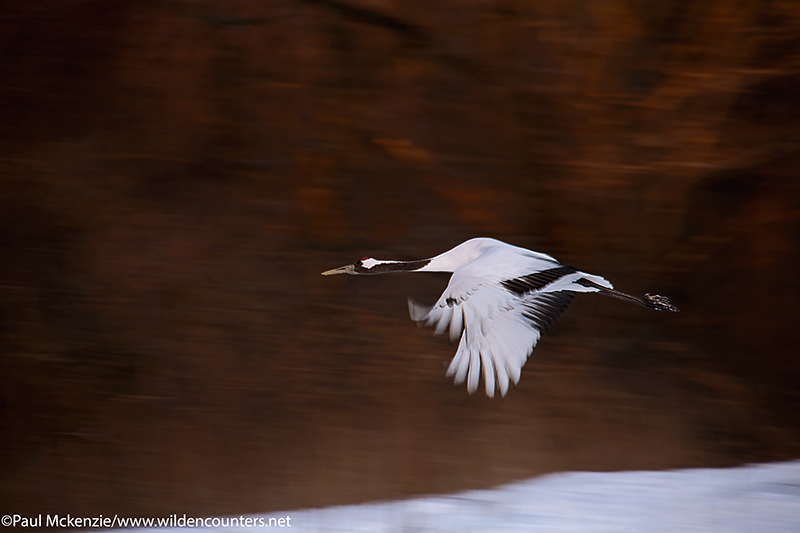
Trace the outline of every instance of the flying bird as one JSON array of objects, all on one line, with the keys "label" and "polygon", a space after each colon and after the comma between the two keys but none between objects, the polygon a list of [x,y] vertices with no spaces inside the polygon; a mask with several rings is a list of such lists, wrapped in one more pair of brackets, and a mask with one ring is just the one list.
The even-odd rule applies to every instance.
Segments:
[{"label": "flying bird", "polygon": [[487,395],[493,398],[496,386],[503,397],[507,394],[510,380],[517,385],[523,367],[542,334],[547,331],[580,292],[596,292],[656,310],[678,311],[665,296],[649,294],[638,297],[618,291],[603,277],[586,273],[560,263],[551,256],[512,245],[490,238],[473,238],[444,253],[428,259],[408,261],[379,260],[365,257],[352,264],[323,272],[325,276],[337,274],[365,275],[398,272],[452,272],[448,286],[433,306],[428,307],[408,299],[410,317],[420,325],[434,326],[437,334],[449,331],[450,341],[460,340],[456,353],[447,371],[447,376],[454,376],[456,385],[466,382],[470,394],[477,391],[482,371]]}]

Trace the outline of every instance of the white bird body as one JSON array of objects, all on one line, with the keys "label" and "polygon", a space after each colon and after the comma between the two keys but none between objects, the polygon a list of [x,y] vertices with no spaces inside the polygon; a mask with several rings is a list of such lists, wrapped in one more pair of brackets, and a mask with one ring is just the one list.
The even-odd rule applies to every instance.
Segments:
[{"label": "white bird body", "polygon": [[448,331],[452,341],[461,337],[456,353],[447,371],[447,376],[454,376],[456,384],[466,382],[469,393],[477,391],[482,370],[487,395],[493,397],[496,385],[503,396],[507,395],[510,380],[517,385],[523,367],[542,334],[553,324],[573,300],[576,292],[599,292],[653,308],[677,311],[665,297],[650,295],[640,298],[616,291],[610,283],[602,277],[582,272],[560,263],[551,256],[511,245],[491,238],[473,238],[431,259],[415,261],[389,261],[364,258],[355,264],[327,271],[322,274],[375,274],[406,271],[453,272],[448,285],[436,303],[430,307],[422,306],[409,299],[410,317],[421,325],[434,326],[436,334]]}]

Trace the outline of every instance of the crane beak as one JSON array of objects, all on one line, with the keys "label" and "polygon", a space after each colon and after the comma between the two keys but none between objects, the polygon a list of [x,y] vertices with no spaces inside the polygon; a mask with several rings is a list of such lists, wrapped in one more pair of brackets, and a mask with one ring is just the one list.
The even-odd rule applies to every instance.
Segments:
[{"label": "crane beak", "polygon": [[355,269],[353,264],[341,267],[322,272],[322,275],[329,276],[327,275],[344,274],[355,274]]}]

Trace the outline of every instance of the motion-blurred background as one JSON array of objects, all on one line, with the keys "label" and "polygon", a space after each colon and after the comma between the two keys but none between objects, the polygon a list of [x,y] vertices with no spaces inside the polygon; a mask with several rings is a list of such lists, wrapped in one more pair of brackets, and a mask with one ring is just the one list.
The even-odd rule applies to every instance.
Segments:
[{"label": "motion-blurred background", "polygon": [[[800,457],[800,281],[800,4],[792,1],[576,0],[433,2],[381,0],[173,1],[7,0],[0,13],[0,495],[3,512],[144,515],[264,512],[488,486],[548,472],[720,466]],[[469,394],[443,376],[456,346],[415,327],[406,314],[406,296],[432,304],[448,277],[431,274],[323,278],[320,272],[366,256],[389,259],[429,258],[473,236],[490,236],[553,255],[569,265],[604,276],[625,292],[667,294],[682,313],[658,313],[594,295],[581,296],[539,345],[505,401]]]}]

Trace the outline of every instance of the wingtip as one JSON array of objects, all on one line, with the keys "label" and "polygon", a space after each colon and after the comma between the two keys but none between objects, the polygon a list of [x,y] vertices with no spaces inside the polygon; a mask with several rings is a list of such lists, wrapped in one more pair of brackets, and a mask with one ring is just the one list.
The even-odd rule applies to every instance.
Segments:
[{"label": "wingtip", "polygon": [[411,319],[416,322],[420,322],[425,319],[429,312],[430,308],[421,304],[420,304],[411,298],[408,298],[408,304],[409,314]]},{"label": "wingtip", "polygon": [[508,392],[509,388],[509,384],[507,380],[505,381],[501,381],[498,385],[499,390],[501,395],[501,399],[503,399],[504,400]]}]

